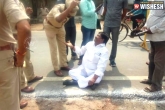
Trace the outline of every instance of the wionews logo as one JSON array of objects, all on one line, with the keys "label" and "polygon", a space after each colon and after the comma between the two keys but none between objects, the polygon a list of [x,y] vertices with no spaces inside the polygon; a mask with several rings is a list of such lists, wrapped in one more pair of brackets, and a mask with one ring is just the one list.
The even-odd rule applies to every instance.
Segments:
[{"label": "wionews logo", "polygon": [[139,9],[143,9],[156,10],[163,10],[164,8],[164,1],[149,1],[147,2],[140,2],[140,4],[134,4],[134,9],[137,9],[135,10]]}]

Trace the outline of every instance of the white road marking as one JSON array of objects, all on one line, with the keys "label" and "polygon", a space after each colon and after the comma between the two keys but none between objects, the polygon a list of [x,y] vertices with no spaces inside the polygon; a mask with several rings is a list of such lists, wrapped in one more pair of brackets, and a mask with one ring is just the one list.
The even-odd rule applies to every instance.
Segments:
[{"label": "white road marking", "polygon": [[[104,76],[102,80],[140,80],[138,81],[145,79],[147,79],[147,76]],[[45,77],[41,80],[39,81],[60,81],[68,79],[71,79],[71,77],[67,76],[65,77]]]}]

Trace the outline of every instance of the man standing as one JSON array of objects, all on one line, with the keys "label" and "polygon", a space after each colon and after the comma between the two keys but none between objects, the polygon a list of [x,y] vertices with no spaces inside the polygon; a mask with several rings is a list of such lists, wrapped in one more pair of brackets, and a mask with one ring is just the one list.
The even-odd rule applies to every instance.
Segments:
[{"label": "man standing", "polygon": [[[26,54],[27,43],[29,43],[27,39],[30,39],[31,34],[30,27],[29,23],[28,23],[27,19],[29,19],[27,15],[19,9],[18,4],[13,0],[1,0],[0,3],[0,29],[0,110],[18,110],[20,109],[19,96],[19,77],[18,72],[20,68],[18,68],[23,66],[24,55]],[[15,24],[15,28],[17,29],[18,41],[18,49],[16,53],[16,56],[13,58],[14,53],[13,46],[16,41],[13,36],[12,33],[12,31],[10,27],[9,22]],[[14,63],[15,65],[17,67],[14,67]],[[15,62],[14,60],[15,58]]]},{"label": "man standing", "polygon": [[[76,27],[74,17],[72,17],[66,22],[65,26],[66,36],[66,42],[70,41],[73,45],[75,45],[76,37]],[[71,48],[71,59],[74,60],[78,60],[78,58],[76,54],[76,52],[75,54]],[[68,54],[68,46],[67,48],[67,56]]]},{"label": "man standing", "polygon": [[70,43],[66,43],[66,45],[70,47],[72,49],[79,55],[84,55],[82,63],[78,68],[70,70],[69,73],[69,74],[73,80],[67,80],[63,82],[63,85],[77,85],[81,88],[86,88],[84,87],[90,86],[93,91],[96,87],[96,84],[99,84],[102,79],[103,75],[104,77],[104,72],[106,68],[108,60],[108,56],[109,54],[107,49],[106,46],[105,46],[109,38],[105,33],[101,32],[95,37],[95,40],[87,43],[85,46],[83,46],[80,48],[76,46],[74,46]]},{"label": "man standing", "polygon": [[[82,17],[82,21],[81,25],[82,23],[81,30],[83,35],[83,39],[81,45],[82,46],[86,45],[88,42],[93,40],[96,28],[97,19],[97,15],[95,11],[96,9],[95,5],[93,1],[94,0],[81,0],[80,4],[80,8]],[[79,65],[81,65],[83,57],[84,56],[80,56],[80,58],[78,64]]]},{"label": "man standing", "polygon": [[[116,65],[115,60],[117,51],[117,47],[119,32],[121,21],[121,20],[126,14],[126,9],[128,2],[128,0],[104,0],[104,15],[105,13],[104,27],[103,31],[107,33],[109,36],[111,32],[112,38],[112,47],[110,56],[109,61],[110,59],[110,64],[112,67],[116,67]],[[123,13],[122,15],[120,14]]]},{"label": "man standing", "polygon": [[[147,31],[147,39],[151,40],[150,41],[151,49],[150,47],[149,60],[148,71],[149,69],[148,79],[141,81],[141,83],[148,84],[150,84],[150,87],[146,87],[144,90],[144,91],[149,92],[153,92],[162,90],[162,81],[165,70],[165,9],[161,10],[150,10],[150,12],[148,18],[144,27],[143,28],[144,31],[148,30]],[[153,0],[156,1],[164,1],[165,4],[165,0]]]},{"label": "man standing", "polygon": [[63,75],[61,71],[61,70],[65,70],[69,71],[70,69],[67,64],[67,56],[66,52],[65,37],[65,30],[64,25],[68,20],[71,17],[76,15],[78,8],[79,1],[77,0],[65,0],[65,2],[59,0],[56,2],[61,2],[57,4],[56,4],[51,10],[46,17],[46,18],[44,21],[44,26],[47,38],[49,44],[51,57],[55,75],[62,77]]},{"label": "man standing", "polygon": [[[42,76],[35,76],[32,62],[30,60],[30,52],[28,49],[25,55],[25,59],[24,57],[25,65],[27,66],[23,67],[23,71],[20,72],[20,86],[21,86],[20,88],[22,92],[27,92],[27,93],[35,91],[33,90],[35,89],[31,87],[27,85],[27,84],[26,80],[27,78],[28,83],[33,82],[39,80],[43,78]],[[26,8],[26,10],[23,4],[23,3],[18,0],[16,1],[19,7],[22,11],[28,15],[30,15],[32,13],[32,9],[29,7]],[[16,40],[17,40],[17,32],[15,28],[15,25],[14,27],[12,23],[11,23],[13,34]],[[26,75],[26,78],[25,77]]]}]

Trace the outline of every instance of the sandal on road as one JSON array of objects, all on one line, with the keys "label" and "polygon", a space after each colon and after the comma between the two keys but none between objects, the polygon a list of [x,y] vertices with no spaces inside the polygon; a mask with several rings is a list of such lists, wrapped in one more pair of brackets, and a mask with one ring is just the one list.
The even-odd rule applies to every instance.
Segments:
[{"label": "sandal on road", "polygon": [[21,89],[21,92],[30,93],[34,91],[35,89],[33,87],[27,86],[25,88]]},{"label": "sandal on road", "polygon": [[36,76],[31,80],[27,82],[30,83],[35,82],[42,79],[44,77],[42,76]]},{"label": "sandal on road", "polygon": [[58,71],[54,71],[54,73],[56,76],[63,77],[64,76],[62,72],[59,70]]},{"label": "sandal on road", "polygon": [[163,89],[158,87],[157,86],[152,84],[151,86],[144,88],[144,91],[147,92],[154,92],[161,91]]}]

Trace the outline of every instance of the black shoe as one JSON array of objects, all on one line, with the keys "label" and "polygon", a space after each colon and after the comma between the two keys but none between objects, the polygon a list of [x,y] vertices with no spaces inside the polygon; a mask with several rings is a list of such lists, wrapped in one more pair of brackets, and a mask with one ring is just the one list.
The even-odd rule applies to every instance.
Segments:
[{"label": "black shoe", "polygon": [[98,85],[99,84],[94,84],[90,86],[91,90],[95,90]]},{"label": "black shoe", "polygon": [[111,62],[110,65],[112,67],[116,67],[116,63],[115,62]]},{"label": "black shoe", "polygon": [[63,85],[69,86],[70,85],[78,85],[77,81],[75,80],[65,80],[63,83]]}]

